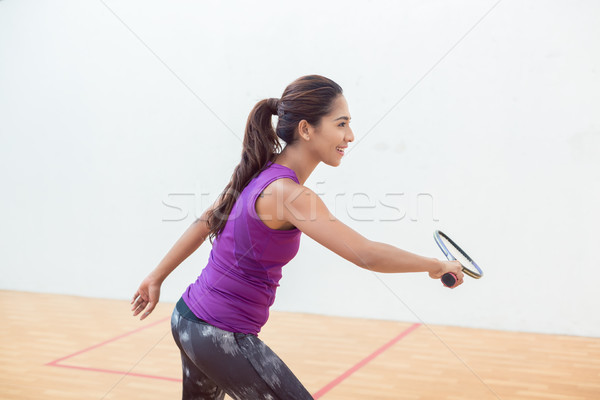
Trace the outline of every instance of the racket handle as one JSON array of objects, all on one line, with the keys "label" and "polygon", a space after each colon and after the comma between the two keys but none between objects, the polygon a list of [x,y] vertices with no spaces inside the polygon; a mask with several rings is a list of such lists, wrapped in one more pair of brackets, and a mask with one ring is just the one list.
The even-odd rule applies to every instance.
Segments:
[{"label": "racket handle", "polygon": [[457,278],[455,274],[451,272],[448,272],[442,276],[441,280],[444,285],[445,286],[450,288],[454,286],[457,280]]}]

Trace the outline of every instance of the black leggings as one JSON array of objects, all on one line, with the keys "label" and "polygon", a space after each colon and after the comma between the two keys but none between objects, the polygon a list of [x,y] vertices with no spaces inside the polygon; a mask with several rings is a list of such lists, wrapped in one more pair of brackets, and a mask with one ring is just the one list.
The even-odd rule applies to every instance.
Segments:
[{"label": "black leggings", "polygon": [[225,393],[236,400],[261,399],[270,400],[299,399],[304,400],[313,398],[282,360],[256,336],[251,334],[234,333],[220,329],[196,317],[181,298],[172,313],[171,326],[174,339],[181,352],[183,375],[183,400],[210,399],[223,399]]}]

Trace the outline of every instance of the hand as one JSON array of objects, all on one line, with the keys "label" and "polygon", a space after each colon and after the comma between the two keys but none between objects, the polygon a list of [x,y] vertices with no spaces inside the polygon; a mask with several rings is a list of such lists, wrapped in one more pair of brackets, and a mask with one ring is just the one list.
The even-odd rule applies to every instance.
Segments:
[{"label": "hand", "polygon": [[144,319],[152,312],[159,301],[161,283],[150,276],[147,276],[143,281],[131,300],[133,316],[136,316],[142,312],[143,312],[140,320]]},{"label": "hand", "polygon": [[453,273],[457,279],[455,285],[451,288],[455,288],[463,283],[464,274],[462,271],[462,265],[457,261],[439,261],[439,269],[429,272],[429,276],[433,279],[439,279],[445,274],[449,272]]}]

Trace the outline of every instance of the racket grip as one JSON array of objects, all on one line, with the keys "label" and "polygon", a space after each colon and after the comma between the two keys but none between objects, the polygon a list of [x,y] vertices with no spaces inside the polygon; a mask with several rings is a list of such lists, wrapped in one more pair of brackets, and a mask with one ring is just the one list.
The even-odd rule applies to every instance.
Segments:
[{"label": "racket grip", "polygon": [[441,280],[444,285],[445,286],[450,288],[454,286],[457,280],[457,278],[455,274],[451,272],[448,272],[442,276]]}]

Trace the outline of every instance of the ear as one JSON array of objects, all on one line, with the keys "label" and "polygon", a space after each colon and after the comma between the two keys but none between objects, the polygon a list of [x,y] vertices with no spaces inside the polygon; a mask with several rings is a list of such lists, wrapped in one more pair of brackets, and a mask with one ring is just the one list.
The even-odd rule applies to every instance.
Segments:
[{"label": "ear", "polygon": [[309,123],[305,120],[301,120],[298,125],[298,130],[300,137],[308,141],[311,137],[312,136],[311,127]]}]

